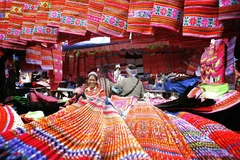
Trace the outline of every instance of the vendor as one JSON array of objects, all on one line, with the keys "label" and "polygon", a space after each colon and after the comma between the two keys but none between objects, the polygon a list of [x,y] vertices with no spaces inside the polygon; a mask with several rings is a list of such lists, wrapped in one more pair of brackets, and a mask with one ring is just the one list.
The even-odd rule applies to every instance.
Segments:
[{"label": "vendor", "polygon": [[[75,90],[75,95],[69,100],[65,103],[64,107],[68,106],[74,103],[76,103],[80,100],[88,98],[88,99],[95,98],[99,98],[106,97],[106,95],[104,91],[98,83],[97,84],[98,79],[98,75],[97,73],[92,71],[92,72],[89,73],[87,79],[87,86],[86,88],[78,87]],[[62,109],[62,107],[59,108]]]}]

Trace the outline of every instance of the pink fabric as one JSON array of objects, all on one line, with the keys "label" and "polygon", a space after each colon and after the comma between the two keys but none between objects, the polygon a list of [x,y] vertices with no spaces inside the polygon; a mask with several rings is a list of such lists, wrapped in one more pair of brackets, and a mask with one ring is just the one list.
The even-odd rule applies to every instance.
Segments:
[{"label": "pink fabric", "polygon": [[49,102],[53,102],[57,103],[58,101],[58,99],[54,97],[50,96],[45,96],[45,95],[41,93],[36,91],[37,90],[33,90],[33,92],[38,99],[40,101]]}]

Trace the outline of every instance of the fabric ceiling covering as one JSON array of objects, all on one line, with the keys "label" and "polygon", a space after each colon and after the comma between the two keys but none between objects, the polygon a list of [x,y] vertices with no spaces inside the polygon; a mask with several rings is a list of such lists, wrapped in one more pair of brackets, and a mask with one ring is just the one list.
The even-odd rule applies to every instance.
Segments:
[{"label": "fabric ceiling covering", "polygon": [[[131,43],[141,43],[145,42],[149,43],[157,41],[167,41],[181,42],[185,37],[206,38],[204,39],[229,37],[233,36],[240,35],[240,1],[234,1],[210,0],[205,1],[181,0],[168,0],[170,1],[148,0],[143,1],[137,0],[123,0],[119,1],[113,0],[101,0],[97,1],[91,0],[83,0],[79,1],[67,0],[34,0],[5,0],[0,2],[0,47],[13,49],[24,50],[29,43],[48,43],[52,44],[66,41],[67,40],[72,44],[83,41],[88,40],[93,37],[100,36],[111,36],[111,43],[118,42],[124,42],[129,40],[129,34],[133,32]],[[188,45],[197,43],[194,40]]]}]

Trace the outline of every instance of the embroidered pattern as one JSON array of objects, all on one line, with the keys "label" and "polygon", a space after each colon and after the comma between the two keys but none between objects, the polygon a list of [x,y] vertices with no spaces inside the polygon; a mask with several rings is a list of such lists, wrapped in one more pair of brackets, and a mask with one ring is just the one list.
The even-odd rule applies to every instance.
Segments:
[{"label": "embroidered pattern", "polygon": [[58,28],[55,28],[43,26],[34,26],[34,32],[41,33],[53,34],[57,34],[58,32]]},{"label": "embroidered pattern", "polygon": [[82,20],[77,18],[67,17],[69,16],[63,16],[62,19],[61,23],[74,25],[75,26],[84,26],[85,28],[86,25],[87,20],[86,22],[86,20]]},{"label": "embroidered pattern", "polygon": [[62,12],[58,11],[50,11],[49,13],[49,17],[52,18],[61,18],[61,16]]},{"label": "embroidered pattern", "polygon": [[113,17],[115,16],[103,15],[103,20],[101,21],[106,23],[125,30],[127,29],[127,22],[119,19],[120,18]]},{"label": "embroidered pattern", "polygon": [[153,8],[152,14],[154,15],[158,15],[168,17],[173,19],[178,20],[180,21],[182,18],[183,12],[182,12],[178,10],[173,8],[160,6],[156,5],[154,5]]},{"label": "embroidered pattern", "polygon": [[133,18],[151,18],[151,11],[147,10],[137,10],[133,11],[134,10],[130,11],[129,10],[128,17]]},{"label": "embroidered pattern", "polygon": [[183,26],[192,26],[196,27],[211,28],[219,28],[223,26],[223,24],[219,22],[221,21],[218,20],[218,18],[206,18],[202,17],[190,16],[184,16],[183,22]]},{"label": "embroidered pattern", "polygon": [[25,3],[23,9],[26,10],[37,10],[38,9],[38,5],[26,4]]}]

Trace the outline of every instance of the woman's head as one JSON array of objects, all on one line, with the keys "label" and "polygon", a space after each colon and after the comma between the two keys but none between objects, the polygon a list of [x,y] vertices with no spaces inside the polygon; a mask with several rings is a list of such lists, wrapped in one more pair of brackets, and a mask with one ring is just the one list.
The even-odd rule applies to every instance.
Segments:
[{"label": "woman's head", "polygon": [[97,86],[98,76],[96,72],[91,72],[88,74],[87,81],[88,87],[93,88],[96,86]]},{"label": "woman's head", "polygon": [[126,71],[129,77],[135,77],[137,74],[137,69],[135,65],[131,64],[130,64],[126,67]]}]

